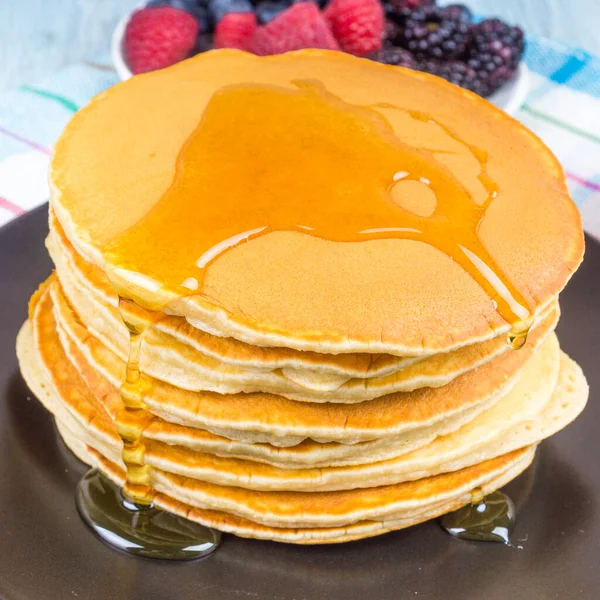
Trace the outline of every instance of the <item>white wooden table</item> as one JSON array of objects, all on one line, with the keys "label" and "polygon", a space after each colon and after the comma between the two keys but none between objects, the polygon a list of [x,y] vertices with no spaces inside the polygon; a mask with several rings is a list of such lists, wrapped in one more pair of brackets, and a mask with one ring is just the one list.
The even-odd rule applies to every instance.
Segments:
[{"label": "white wooden table", "polygon": [[[140,0],[0,0],[0,90],[37,81],[49,72],[67,64],[78,61],[109,62],[108,54],[111,31],[121,16],[137,4]],[[463,0],[479,14],[501,16],[510,22],[522,24],[527,31],[544,35],[573,44],[600,56],[600,0]]]}]

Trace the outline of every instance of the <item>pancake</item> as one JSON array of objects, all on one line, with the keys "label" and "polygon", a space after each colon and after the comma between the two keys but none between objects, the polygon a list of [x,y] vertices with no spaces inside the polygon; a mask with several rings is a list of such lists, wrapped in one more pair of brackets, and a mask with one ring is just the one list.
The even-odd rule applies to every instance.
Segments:
[{"label": "pancake", "polygon": [[[580,371],[567,359],[565,359],[565,366],[562,370],[561,377],[563,383],[556,386],[563,391],[559,392],[561,397],[553,403],[555,408],[569,403],[569,400],[577,400],[577,397],[581,395],[583,391],[581,387],[582,383],[582,377]],[[170,481],[170,479],[167,475],[159,474],[158,476],[161,481],[163,481],[163,485],[166,485],[163,480]],[[547,416],[551,417],[547,421],[548,424],[553,418],[554,411],[550,410]],[[184,480],[186,479],[178,478],[175,481],[177,485],[181,485]],[[386,531],[382,522],[379,526],[382,532]],[[393,521],[390,520],[387,524],[394,528]],[[551,429],[546,429],[546,433],[550,433]],[[93,462],[88,457],[86,462]],[[409,521],[411,524],[419,520]],[[81,454],[81,445],[78,453]],[[251,534],[256,536],[256,531]],[[415,497],[413,493],[410,497]],[[429,514],[424,518],[429,518]],[[271,532],[269,535],[274,536]],[[423,515],[420,516],[424,520]],[[35,390],[35,386],[32,386]],[[560,413],[560,408],[558,412]],[[22,354],[21,357],[23,359]]]},{"label": "pancake", "polygon": [[[350,531],[340,531],[340,527],[327,527],[323,530],[295,527],[293,534],[290,529],[269,526],[245,519],[236,514],[198,508],[187,505],[162,492],[156,498],[157,505],[210,526],[218,526],[223,530],[246,536],[306,543],[341,541],[372,535],[411,525],[426,520],[469,501],[471,488],[482,487],[487,493],[500,486],[527,466],[533,457],[532,449],[527,448],[520,453],[513,453],[470,469],[465,469],[448,477],[436,477],[418,481],[418,488],[423,488],[421,494],[404,486],[388,486],[379,490],[388,494],[395,502],[389,510],[393,511],[390,516],[381,517],[381,521],[350,526]],[[79,433],[74,434],[68,419],[58,421],[59,430],[68,446],[86,463],[98,466],[112,479],[122,484],[123,471],[100,453],[83,442]],[[343,503],[352,511],[343,518],[340,513],[335,519],[354,519],[357,511],[351,509],[354,503],[361,505],[361,512],[368,511],[372,494],[352,499],[348,497],[322,493],[316,495],[319,501],[315,504]],[[224,504],[246,497],[251,500],[242,489],[226,488],[219,486],[210,486],[204,489],[212,491],[213,501]],[[157,487],[178,489],[194,483],[184,478],[171,476],[167,473],[156,471]],[[270,493],[275,504],[287,499],[288,511],[294,502],[294,494]],[[20,359],[28,364],[24,343],[19,343]],[[24,328],[20,335],[20,340],[25,340],[30,333]],[[183,492],[186,496],[191,493],[194,498],[200,488],[195,488],[194,492]],[[300,494],[297,499],[303,502],[309,495]],[[241,512],[252,510],[252,501]],[[31,376],[32,371],[24,368],[25,373]],[[43,394],[38,386],[38,393]],[[320,519],[315,514],[312,518]]]},{"label": "pancake", "polygon": [[[561,387],[557,388],[559,360],[558,346],[554,339],[552,344],[540,350],[540,356],[526,367],[521,380],[507,396],[453,433],[438,437],[428,445],[391,460],[343,468],[297,469],[291,470],[257,465],[249,461],[216,458],[210,454],[193,452],[181,447],[173,448],[158,444],[147,444],[146,463],[164,471],[219,484],[262,490],[326,491],[380,486],[419,479],[444,472],[454,471],[541,441],[540,433],[543,428],[549,434],[563,427],[580,413],[584,406],[587,395],[583,393],[572,402],[563,407],[567,372],[572,373],[574,364],[563,357]],[[553,364],[541,366],[545,354],[554,354]],[[540,389],[537,377],[549,375]],[[544,416],[555,413],[562,413],[557,421]],[[549,428],[551,421],[554,428]]]},{"label": "pancake", "polygon": [[[438,387],[510,350],[504,339],[496,338],[447,353],[426,358],[382,377],[351,379],[327,375],[323,378],[318,372],[307,388],[305,377],[298,386],[285,375],[290,370],[260,371],[237,368],[201,353],[194,346],[180,343],[180,337],[152,327],[146,332],[140,358],[141,369],[146,373],[180,388],[195,391],[211,391],[230,394],[242,392],[267,391],[300,401],[360,402],[398,391],[410,391],[423,387]],[[76,312],[76,316],[89,331],[126,362],[128,351],[128,333],[117,309],[92,300],[92,296],[77,289],[72,279],[59,267],[57,271],[62,286],[53,286],[52,291],[58,319],[61,323],[70,318],[68,302]],[[548,317],[548,321],[557,322],[558,312],[553,303],[540,318]]]},{"label": "pancake", "polygon": [[[274,370],[279,369],[297,373],[308,370],[323,375],[337,376],[346,380],[352,377],[369,377],[386,375],[417,361],[419,357],[403,357],[381,354],[328,354],[294,350],[290,348],[253,346],[229,337],[220,337],[192,326],[180,317],[167,315],[153,326],[160,331],[170,335],[200,352],[225,363],[249,369]],[[66,237],[51,207],[49,213],[50,233],[46,241],[47,248],[56,267],[59,277],[66,287],[70,282],[72,287],[96,301],[96,308],[102,307],[106,313],[110,307],[118,308],[118,297],[106,276],[99,268],[83,259],[75,250]],[[105,342],[116,335],[106,336]],[[124,326],[120,323],[119,327],[123,332]]]},{"label": "pancake", "polygon": [[[268,444],[242,443],[212,434],[206,431],[165,422],[159,419],[152,422],[144,432],[149,438],[188,446],[193,449],[209,449],[217,454],[234,455],[240,458],[251,458],[282,466],[326,464],[330,465],[355,464],[398,455],[425,444],[436,436],[454,430],[498,398],[492,397],[489,401],[449,418],[435,428],[421,427],[401,436],[391,437],[382,444],[380,440],[355,444],[319,443],[312,440],[305,440],[289,448],[282,448]],[[51,299],[46,285],[32,311],[32,321],[36,341],[31,343],[39,347],[39,366],[45,370],[56,395],[62,399],[61,403],[75,410],[82,399],[82,393],[74,393],[73,382],[83,376],[90,391],[113,419],[122,411],[123,403],[114,387],[91,369],[73,347],[69,347],[77,360],[72,364],[65,354],[59,339],[49,305]],[[112,434],[108,421],[104,419],[93,423],[100,426],[101,437]],[[32,386],[35,393],[39,396],[39,385]],[[83,419],[84,424],[92,420],[88,416]],[[58,372],[58,378],[54,378],[53,372]],[[22,361],[25,371],[27,363]],[[91,411],[91,406],[84,413]]]},{"label": "pancake", "polygon": [[[244,80],[292,95],[307,93],[303,80],[319,80],[322,92],[372,117],[375,112],[407,146],[428,154],[434,161],[426,168],[456,178],[478,203],[486,199],[481,169],[495,182],[495,196],[477,230],[482,245],[490,252],[504,277],[536,315],[555,298],[583,257],[583,238],[579,213],[569,198],[562,170],[554,157],[532,133],[492,105],[466,91],[422,73],[384,66],[338,53],[314,50],[261,58],[235,51],[207,52],[168,69],[128,80],[101,94],[74,117],[57,143],[51,165],[52,206],[69,240],[83,257],[97,265],[137,301],[186,317],[193,326],[252,344],[333,353],[388,353],[404,356],[438,353],[495,337],[510,330],[505,318],[498,313],[491,298],[459,264],[427,243],[411,239],[376,239],[342,244],[300,231],[274,231],[238,245],[216,257],[205,270],[203,294],[177,291],[152,279],[152,271],[163,272],[172,256],[166,249],[178,246],[180,254],[191,238],[167,227],[149,244],[131,246],[127,260],[139,261],[138,276],[119,274],[120,265],[106,260],[108,246],[127,231],[127,240],[136,236],[136,222],[163,224],[159,203],[173,181],[178,153],[195,128],[206,107],[216,90]],[[195,227],[183,211],[178,228]],[[356,158],[352,145],[345,144],[349,163]],[[206,218],[219,203],[208,203],[203,209]],[[127,137],[114,122],[127,122]],[[290,109],[291,103],[281,103],[281,111]],[[270,172],[285,168],[279,161]],[[411,201],[412,186],[405,191]]]},{"label": "pancake", "polygon": [[[561,350],[554,331],[560,315],[559,294],[584,255],[581,219],[567,192],[563,170],[547,148],[526,128],[478,97],[429,75],[328,51],[306,50],[266,58],[228,50],[205,52],[171,68],[137,77],[105,91],[74,116],[56,145],[51,162],[48,250],[57,270],[31,297],[28,319],[17,336],[17,352],[23,378],[55,419],[59,434],[77,456],[103,473],[90,475],[96,486],[117,484],[131,503],[165,509],[190,521],[159,517],[179,531],[193,531],[193,521],[241,536],[303,544],[344,542],[400,529],[452,511],[504,485],[529,466],[540,443],[570,423],[585,407],[589,389],[580,368]],[[99,527],[93,493],[78,496],[84,520]],[[119,532],[117,510],[101,526],[117,537]]]},{"label": "pancake", "polygon": [[[382,534],[414,525],[458,508],[469,502],[471,494],[446,503],[433,505],[424,510],[406,511],[406,518],[384,519],[377,521],[366,521],[343,527],[311,528],[275,528],[259,524],[229,513],[200,509],[175,500],[169,496],[159,493],[156,497],[156,504],[164,509],[210,527],[241,536],[297,544],[342,543]],[[525,456],[510,456],[506,462],[513,460],[509,467],[478,487],[485,493],[490,493],[520,474],[533,461],[533,454],[530,450]],[[87,459],[83,461],[97,467],[117,484],[122,484],[124,480],[124,473],[92,449],[87,447]],[[77,451],[81,451],[81,445],[67,435],[62,436],[68,446],[73,442]],[[491,467],[497,466],[497,463],[485,465]],[[473,476],[477,474],[472,472],[468,474]]]},{"label": "pancake", "polygon": [[[583,376],[574,363],[564,355],[560,361],[556,337],[551,337],[525,366],[519,382],[506,396],[452,434],[438,437],[424,448],[405,454],[398,459],[358,467],[285,470],[234,459],[224,459],[178,447],[155,443],[147,444],[145,462],[163,471],[209,482],[259,490],[271,489],[317,491],[379,486],[419,479],[443,472],[458,470],[522,447],[539,443],[546,436],[565,426],[583,409],[587,396]],[[61,421],[72,421],[68,429],[100,451],[95,440],[98,436],[106,449],[105,440],[110,439],[111,450],[102,452],[114,462],[120,462],[121,442],[102,405],[97,402],[93,394],[71,365],[54,362],[59,371],[47,377],[54,382],[52,394],[70,410],[72,418],[58,417]],[[33,379],[32,388],[41,393],[35,375],[29,374],[27,380]],[[23,334],[25,341],[32,334],[25,330]],[[30,341],[22,344],[25,349]],[[21,356],[25,361],[26,351]]]},{"label": "pancake", "polygon": [[[495,360],[456,379],[448,385],[437,388],[423,388],[414,392],[390,394],[371,401],[354,404],[315,403],[299,402],[271,394],[261,393],[224,395],[208,392],[191,392],[154,380],[150,392],[143,397],[153,413],[167,421],[208,430],[219,435],[251,442],[266,441],[276,445],[293,445],[308,437],[317,441],[354,443],[396,435],[422,427],[443,424],[444,420],[492,399],[499,399],[515,385],[521,369],[552,329],[551,325],[545,328],[537,327],[524,350],[503,354]],[[50,315],[51,303],[49,291],[38,309],[41,331],[57,331],[65,352],[85,378],[101,374],[104,379],[103,385],[115,398],[126,365],[73,319],[62,322],[55,321],[55,313]],[[48,367],[56,359],[47,360]]]},{"label": "pancake", "polygon": [[[583,379],[575,364],[563,355],[559,374],[558,346],[555,338],[550,338],[525,367],[519,382],[508,395],[452,434],[438,437],[424,448],[405,454],[399,459],[371,464],[366,467],[311,469],[288,471],[233,459],[221,459],[209,454],[190,451],[185,448],[152,443],[146,448],[146,463],[165,471],[220,484],[226,483],[251,489],[300,489],[304,491],[315,491],[369,487],[418,479],[440,472],[457,470],[524,446],[539,443],[542,430],[547,436],[565,426],[582,410],[587,396],[580,383],[574,387],[578,393],[569,401],[568,388]],[[112,438],[114,448],[108,454],[115,463],[119,460],[121,445],[116,430]],[[69,377],[69,395],[76,389],[76,374],[64,368],[60,370]],[[78,429],[78,439],[87,439],[95,448],[94,436]],[[86,416],[88,408],[79,422],[91,423],[92,419]],[[55,388],[54,393],[64,399],[65,395]],[[97,404],[91,403],[91,410],[97,409]],[[71,425],[72,432],[78,426]]]}]

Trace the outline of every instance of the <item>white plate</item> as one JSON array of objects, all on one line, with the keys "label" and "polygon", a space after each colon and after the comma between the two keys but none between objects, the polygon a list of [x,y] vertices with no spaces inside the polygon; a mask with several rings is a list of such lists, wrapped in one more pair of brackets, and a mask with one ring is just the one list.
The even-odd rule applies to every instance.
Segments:
[{"label": "white plate", "polygon": [[[491,102],[509,114],[514,115],[524,103],[528,91],[529,81],[529,71],[523,62],[521,62],[513,79],[506,84],[489,98]],[[112,60],[119,77],[123,80],[129,79],[133,75],[125,61],[123,45],[125,30],[131,13],[124,16],[118,24],[113,33],[111,47]]]},{"label": "white plate", "polygon": [[509,114],[514,116],[524,103],[529,90],[529,80],[530,76],[529,71],[524,62],[520,62],[517,71],[512,79],[496,92],[489,97],[488,100]]},{"label": "white plate", "polygon": [[121,80],[125,80],[131,78],[133,74],[126,63],[124,55],[124,40],[125,30],[130,18],[131,13],[124,16],[119,22],[113,32],[111,42],[111,53],[113,65]]}]

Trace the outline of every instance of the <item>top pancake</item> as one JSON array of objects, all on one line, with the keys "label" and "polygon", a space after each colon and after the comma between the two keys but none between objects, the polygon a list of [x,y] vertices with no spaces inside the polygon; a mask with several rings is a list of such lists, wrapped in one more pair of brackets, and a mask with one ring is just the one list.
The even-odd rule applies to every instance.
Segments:
[{"label": "top pancake", "polygon": [[[326,51],[305,51],[264,58],[235,51],[207,52],[173,67],[126,81],[99,95],[71,121],[57,144],[51,166],[52,206],[70,241],[85,258],[113,275],[116,265],[106,261],[105,247],[146,217],[173,184],[179,153],[201,120],[208,101],[225,86],[247,82],[274,85],[294,91],[297,81],[319,82],[325,90],[348,104],[371,107],[387,120],[396,137],[416,151],[427,151],[436,165],[461,183],[478,205],[485,201],[481,167],[472,148],[486,151],[485,172],[498,191],[477,228],[477,236],[502,273],[536,314],[558,294],[583,257],[583,237],[579,214],[569,198],[561,167],[547,148],[529,131],[482,99],[434,77]],[[204,294],[164,295],[168,311],[185,316],[202,330],[233,337],[251,344],[335,353],[382,352],[409,356],[448,350],[492,337],[510,329],[506,321],[496,310],[493,300],[463,268],[439,250],[424,242],[404,239],[377,239],[366,241],[333,241],[298,231],[275,231],[230,248],[209,264],[204,275]],[[185,242],[167,231],[141,257],[160,272],[161,262],[175,261]],[[401,206],[415,214],[425,214],[429,200],[419,183],[407,189]],[[135,301],[152,306],[163,291],[141,287],[138,282],[121,282]],[[202,197],[193,199],[214,212],[223,199]],[[286,148],[274,146],[268,149],[274,157],[285,155]],[[281,182],[281,202],[286,202],[286,184]],[[339,137],[339,148],[347,146],[350,140]],[[415,119],[415,110],[433,120]]]}]

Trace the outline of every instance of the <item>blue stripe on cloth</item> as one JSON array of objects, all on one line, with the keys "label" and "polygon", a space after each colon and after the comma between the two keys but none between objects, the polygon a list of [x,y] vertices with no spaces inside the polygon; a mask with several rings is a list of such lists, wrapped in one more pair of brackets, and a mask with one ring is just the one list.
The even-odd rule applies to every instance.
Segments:
[{"label": "blue stripe on cloth", "polygon": [[548,40],[528,36],[526,39],[525,60],[529,69],[549,79],[554,72],[559,70],[572,53],[571,49],[567,48],[561,44],[556,44]]},{"label": "blue stripe on cloth", "polygon": [[525,61],[529,69],[544,76],[550,80],[578,91],[600,98],[600,60],[593,56],[583,51],[543,37],[528,37],[525,55]]},{"label": "blue stripe on cloth", "polygon": [[570,55],[566,55],[563,62],[548,76],[546,80],[539,85],[529,94],[527,102],[531,104],[551,91],[554,85],[568,85],[572,78],[584,68],[592,57],[586,53],[582,52],[577,52]]},{"label": "blue stripe on cloth", "polygon": [[575,74],[579,72],[589,61],[591,57],[587,54],[582,52],[578,52],[568,57],[568,58],[562,66],[551,74],[550,79],[558,84],[565,84],[569,82]]},{"label": "blue stripe on cloth", "polygon": [[573,76],[567,84],[572,89],[595,97],[600,99],[600,61],[596,58],[592,58],[583,69]]}]

